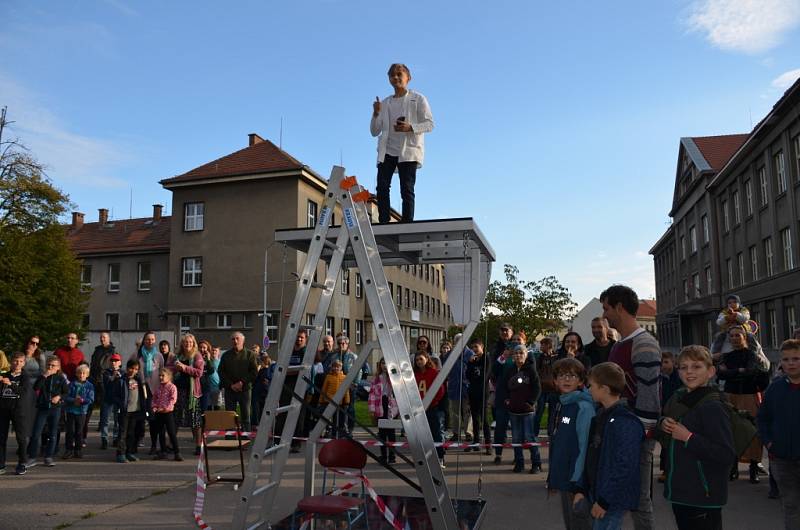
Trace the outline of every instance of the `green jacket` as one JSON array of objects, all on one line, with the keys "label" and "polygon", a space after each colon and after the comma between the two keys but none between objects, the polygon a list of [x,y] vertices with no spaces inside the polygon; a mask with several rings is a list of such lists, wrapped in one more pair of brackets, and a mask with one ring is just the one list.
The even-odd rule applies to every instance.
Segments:
[{"label": "green jacket", "polygon": [[221,386],[227,390],[231,385],[239,381],[244,381],[246,390],[247,385],[255,382],[258,372],[258,362],[256,354],[252,351],[245,348],[241,351],[237,352],[232,349],[227,350],[222,356],[219,364],[218,371]]}]

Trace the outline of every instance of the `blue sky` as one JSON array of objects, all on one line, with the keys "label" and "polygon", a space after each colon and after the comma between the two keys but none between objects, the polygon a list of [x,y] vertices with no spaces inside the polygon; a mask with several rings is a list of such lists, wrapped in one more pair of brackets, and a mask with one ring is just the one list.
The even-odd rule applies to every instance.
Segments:
[{"label": "blue sky", "polygon": [[[581,306],[611,283],[628,283],[644,297],[654,294],[652,258],[646,253],[667,228],[679,137],[748,132],[800,73],[800,0],[690,0],[654,2],[428,2],[380,3],[361,1],[233,2],[127,2],[116,0],[78,2],[6,0],[0,3],[0,106],[7,105],[14,131],[48,167],[52,178],[93,221],[100,206],[111,209],[115,218],[127,218],[133,188],[133,216],[149,216],[154,202],[170,205],[170,196],[157,182],[244,147],[251,131],[277,142],[283,119],[283,148],[325,176],[339,161],[373,191],[375,179],[375,143],[368,130],[372,101],[391,92],[385,73],[390,62],[406,62],[413,72],[411,87],[428,96],[437,128],[426,138],[426,161],[417,178],[417,219],[474,216],[499,257],[493,276],[500,277],[503,263],[517,264],[525,280],[555,274]],[[395,180],[392,205],[400,206]]]}]

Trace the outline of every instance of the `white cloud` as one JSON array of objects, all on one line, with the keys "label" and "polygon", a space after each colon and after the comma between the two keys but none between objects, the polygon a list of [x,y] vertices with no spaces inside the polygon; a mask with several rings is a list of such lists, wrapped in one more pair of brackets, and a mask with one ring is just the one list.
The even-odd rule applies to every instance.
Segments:
[{"label": "white cloud", "polygon": [[85,136],[74,132],[46,107],[40,98],[0,72],[0,93],[2,97],[0,104],[8,107],[8,120],[15,122],[6,131],[4,136],[8,138],[18,136],[36,158],[46,166],[48,175],[61,187],[65,184],[114,189],[127,188],[129,183],[112,175],[117,167],[128,158],[123,148],[112,141]]},{"label": "white cloud", "polygon": [[785,90],[789,88],[800,76],[800,69],[794,69],[796,70],[791,70],[784,73],[779,76],[772,81],[772,87],[781,90]]},{"label": "white cloud", "polygon": [[779,44],[784,34],[797,26],[800,21],[800,0],[696,0],[690,8],[690,13],[686,22],[690,30],[701,32],[711,44],[722,49],[754,54],[768,50]]}]

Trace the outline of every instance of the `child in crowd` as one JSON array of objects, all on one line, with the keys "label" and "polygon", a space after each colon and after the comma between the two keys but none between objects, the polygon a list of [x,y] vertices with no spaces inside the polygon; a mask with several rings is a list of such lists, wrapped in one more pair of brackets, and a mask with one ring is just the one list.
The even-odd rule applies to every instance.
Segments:
[{"label": "child in crowd", "polygon": [[[386,367],[385,359],[381,358],[378,363],[376,374],[372,382],[368,398],[368,408],[370,412],[376,420],[385,419],[391,419],[398,415],[398,407],[393,392]],[[395,429],[391,428],[379,428],[378,433],[379,439],[384,445],[381,446],[381,459],[382,463],[388,463],[392,464],[396,462],[396,456],[394,447],[385,447],[387,442],[396,442]]]},{"label": "child in crowd", "polygon": [[45,371],[36,381],[34,388],[37,395],[36,402],[36,415],[28,452],[28,462],[25,466],[29,468],[36,465],[42,434],[46,425],[50,434],[45,451],[44,465],[50,467],[54,466],[53,459],[56,449],[58,425],[62,414],[62,406],[69,390],[69,384],[60,368],[60,361],[58,357],[52,355],[47,358]]},{"label": "child in crowd", "polygon": [[620,397],[625,389],[625,373],[616,363],[604,362],[593,367],[589,374],[589,390],[593,400],[601,406],[592,423],[585,467],[585,493],[577,493],[574,501],[579,502],[586,494],[592,506],[591,514],[594,519],[593,530],[620,530],[625,512],[638,508],[640,489],[639,456],[645,434],[643,424]]},{"label": "child in crowd", "polygon": [[488,373],[490,369],[489,356],[485,354],[483,342],[478,338],[470,340],[470,348],[474,354],[467,362],[466,375],[468,383],[468,393],[471,417],[473,424],[473,451],[480,451],[481,433],[486,444],[485,453],[488,457],[492,452],[488,444],[492,442],[488,409]]},{"label": "child in crowd", "polygon": [[113,388],[117,381],[122,377],[121,368],[121,357],[119,353],[115,353],[110,356],[109,361],[110,366],[104,369],[102,374],[103,394],[103,400],[101,404],[100,422],[99,426],[101,435],[101,449],[108,449],[108,427],[111,416],[113,418],[113,427],[112,431],[113,441],[113,445],[117,445],[119,434],[119,420],[118,415],[114,408],[113,395],[112,397]]},{"label": "child in crowd", "polygon": [[574,499],[575,494],[583,488],[583,477],[585,460],[589,441],[589,432],[592,419],[595,415],[595,409],[590,393],[585,389],[586,373],[584,365],[576,358],[564,358],[553,364],[553,373],[560,396],[554,414],[552,433],[550,440],[549,474],[547,480],[548,491],[560,491],[563,521],[567,530],[584,530],[592,527],[588,502],[585,498]]},{"label": "child in crowd", "polygon": [[[342,361],[336,360],[331,364],[329,373],[325,377],[322,387],[322,393],[319,399],[319,404],[324,405],[328,403],[330,397],[332,400],[335,394],[344,381],[346,376],[342,371]],[[338,438],[345,436],[347,434],[346,421],[346,415],[345,411],[350,402],[350,392],[348,388],[345,392],[340,404],[341,406],[337,411],[335,417],[333,437]]]},{"label": "child in crowd", "polygon": [[757,419],[759,437],[767,449],[770,456],[770,469],[778,485],[784,512],[785,529],[800,529],[800,413],[800,339],[790,339],[783,342],[780,348],[781,357],[780,364],[784,375],[774,380],[767,389]]},{"label": "child in crowd", "polygon": [[258,425],[265,403],[269,390],[269,386],[273,371],[271,367],[272,361],[268,354],[263,353],[259,359],[259,369],[253,387],[253,393],[255,405],[253,417],[254,418],[253,425]]},{"label": "child in crowd", "polygon": [[[445,451],[441,444],[443,440],[443,413],[438,406],[444,395],[444,386],[440,386],[433,399],[426,410],[426,416],[432,435],[434,443],[440,444],[435,448],[443,469],[445,466],[444,459]],[[428,354],[424,352],[419,352],[414,360],[414,373],[418,386],[420,398],[424,400],[427,393],[438,374],[438,372]]]},{"label": "child in crowd", "polygon": [[82,363],[75,368],[75,379],[69,385],[68,393],[64,400],[66,407],[66,443],[65,450],[62,456],[63,459],[76,458],[82,458],[82,449],[84,445],[83,428],[87,412],[94,402],[95,396],[94,386],[88,379],[90,371],[89,364]]},{"label": "child in crowd", "polygon": [[[660,377],[661,381],[661,403],[662,411],[664,406],[669,400],[675,391],[682,386],[678,372],[675,368],[675,361],[673,353],[669,351],[663,351],[662,356],[661,373]],[[665,467],[667,456],[664,446],[662,446],[659,466],[661,473],[657,480],[662,484],[666,478]]]},{"label": "child in crowd", "polygon": [[162,368],[159,372],[159,387],[154,393],[152,399],[152,409],[154,416],[154,428],[158,435],[160,447],[160,451],[155,455],[154,459],[161,460],[166,458],[165,430],[169,437],[174,453],[174,461],[183,461],[179,448],[177,440],[175,419],[173,412],[174,407],[177,400],[177,389],[172,382],[172,371],[166,368]]},{"label": "child in crowd", "polygon": [[736,456],[730,417],[718,390],[709,384],[716,373],[710,352],[704,346],[692,345],[683,348],[678,357],[678,370],[685,387],[676,391],[664,408],[663,416],[657,425],[657,435],[670,454],[666,466],[665,497],[671,503],[678,530],[701,528],[713,530],[722,529],[721,508],[727,501],[728,477],[731,462]]},{"label": "child in crowd", "polygon": [[126,374],[118,379],[113,388],[113,396],[115,408],[119,415],[120,429],[116,459],[118,463],[134,462],[139,459],[135,454],[137,450],[136,432],[143,429],[149,407],[150,393],[147,383],[143,381],[139,375],[139,362],[135,357],[126,362]]},{"label": "child in crowd", "polygon": [[[536,441],[533,433],[536,404],[541,391],[539,379],[533,360],[528,358],[527,348],[521,343],[512,347],[512,356],[513,364],[505,368],[500,384],[505,385],[506,389],[506,406],[509,412],[512,432],[512,443],[517,444]],[[531,463],[530,474],[541,472],[541,458],[537,446],[530,447]],[[524,453],[522,447],[514,447],[514,463],[513,472],[518,473],[524,471]]]},{"label": "child in crowd", "polygon": [[23,369],[26,363],[26,355],[22,352],[16,352],[11,355],[9,368],[5,371],[0,373],[0,475],[5,474],[6,470],[6,450],[9,431],[9,426],[13,426],[18,447],[18,463],[15,471],[17,475],[24,475],[26,471],[27,451],[30,428],[29,418],[32,414],[34,400],[33,383],[29,375]]}]

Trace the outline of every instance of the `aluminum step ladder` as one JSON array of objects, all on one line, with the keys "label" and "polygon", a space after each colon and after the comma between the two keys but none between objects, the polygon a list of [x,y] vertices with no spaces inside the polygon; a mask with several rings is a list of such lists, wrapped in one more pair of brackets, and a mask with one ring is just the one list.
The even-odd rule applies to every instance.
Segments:
[{"label": "aluminum step ladder", "polygon": [[[293,436],[303,404],[294,396],[304,396],[307,386],[304,377],[308,377],[321,336],[337,278],[348,244],[352,249],[383,354],[417,473],[434,530],[454,530],[458,528],[456,515],[440,465],[414,375],[412,362],[403,335],[365,204],[370,194],[357,184],[355,177],[345,177],[344,167],[333,166],[322,208],[309,248],[280,350],[258,431],[248,459],[248,470],[240,491],[239,504],[234,511],[233,525],[234,530],[255,529],[268,525],[271,512],[289,454]],[[296,334],[301,329],[309,329],[309,335],[305,355],[299,365],[289,365]],[[316,287],[323,289],[312,326],[301,326],[311,289]],[[340,230],[335,244],[326,239],[332,215],[336,203],[342,207],[344,230]],[[325,281],[322,285],[313,283],[314,272],[325,247],[333,250]],[[287,374],[296,374],[297,379],[290,404],[279,405]],[[279,414],[287,414],[281,430],[276,436],[277,443],[271,445],[269,436]],[[247,523],[251,506],[259,497],[263,498],[257,522]],[[259,482],[259,478],[268,471],[262,469],[268,456],[272,456],[272,467],[267,481]]]}]

